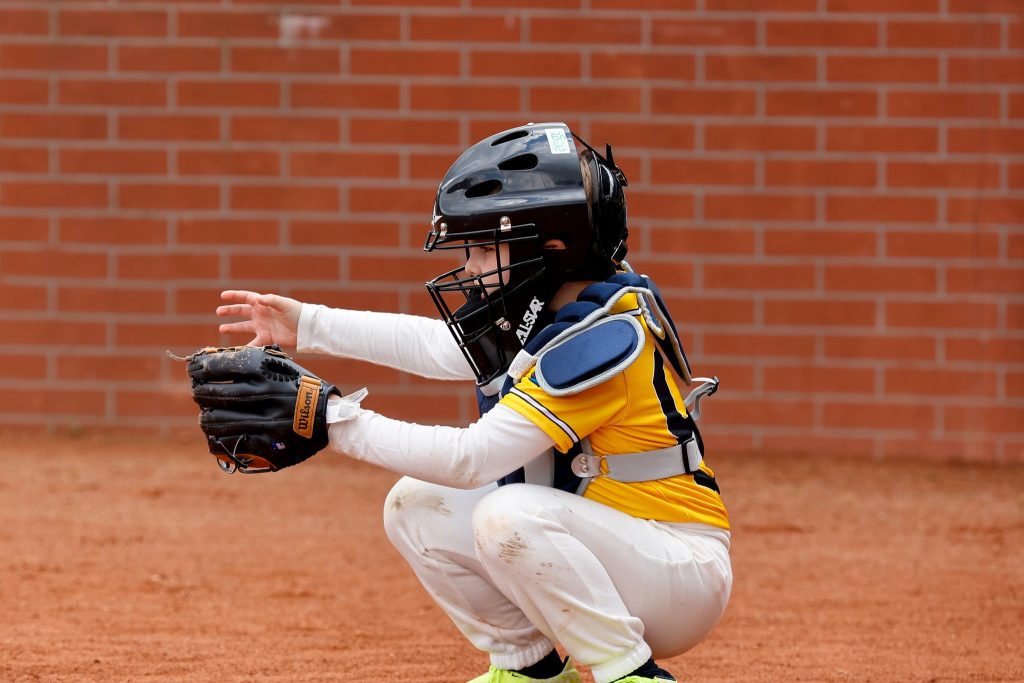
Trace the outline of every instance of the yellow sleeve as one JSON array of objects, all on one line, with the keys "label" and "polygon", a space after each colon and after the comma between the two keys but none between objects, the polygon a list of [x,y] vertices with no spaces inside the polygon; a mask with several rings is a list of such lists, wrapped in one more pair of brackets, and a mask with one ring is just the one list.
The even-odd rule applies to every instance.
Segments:
[{"label": "yellow sleeve", "polygon": [[566,452],[576,443],[604,425],[612,424],[624,414],[627,400],[624,377],[621,373],[598,385],[569,396],[555,397],[547,395],[536,383],[531,372],[512,388],[500,402],[531,421],[551,437],[559,451]]}]

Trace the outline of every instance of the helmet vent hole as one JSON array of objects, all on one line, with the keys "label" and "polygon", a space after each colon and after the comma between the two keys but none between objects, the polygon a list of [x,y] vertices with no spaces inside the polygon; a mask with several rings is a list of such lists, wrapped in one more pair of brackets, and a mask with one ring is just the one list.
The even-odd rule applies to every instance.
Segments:
[{"label": "helmet vent hole", "polygon": [[505,160],[498,164],[498,168],[503,171],[518,170],[529,170],[535,168],[538,164],[538,157],[533,154],[523,154]]},{"label": "helmet vent hole", "polygon": [[520,129],[509,133],[491,142],[492,146],[500,145],[526,136],[531,133],[527,130]]},{"label": "helmet vent hole", "polygon": [[473,198],[494,195],[499,193],[503,187],[500,181],[492,179],[479,183],[468,189],[465,195],[466,198]]}]

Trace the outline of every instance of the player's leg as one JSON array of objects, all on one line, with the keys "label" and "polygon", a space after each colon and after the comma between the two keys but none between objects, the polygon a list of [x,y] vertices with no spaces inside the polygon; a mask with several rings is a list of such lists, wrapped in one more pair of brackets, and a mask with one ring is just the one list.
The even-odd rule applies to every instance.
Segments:
[{"label": "player's leg", "polygon": [[551,641],[562,643],[577,662],[590,666],[598,683],[616,680],[642,666],[651,656],[666,657],[684,652],[705,638],[722,615],[732,587],[727,533],[703,533],[635,518],[601,504],[559,490],[529,485],[510,485],[494,491],[477,505],[473,518],[478,558],[491,580]]},{"label": "player's leg", "polygon": [[494,586],[477,558],[471,521],[473,510],[480,500],[497,489],[496,485],[465,491],[434,485],[406,477],[400,480],[389,493],[384,508],[385,529],[390,540],[407,561],[427,591],[475,647],[491,654],[492,661],[501,668],[519,669],[538,662],[553,649],[553,644],[527,618],[522,611]]}]

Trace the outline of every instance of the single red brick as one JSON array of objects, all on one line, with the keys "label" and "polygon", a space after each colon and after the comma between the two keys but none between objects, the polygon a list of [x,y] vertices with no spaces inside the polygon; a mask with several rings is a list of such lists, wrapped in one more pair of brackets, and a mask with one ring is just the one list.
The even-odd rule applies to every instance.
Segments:
[{"label": "single red brick", "polygon": [[178,11],[177,22],[177,34],[181,37],[189,38],[194,37],[213,38],[221,40],[236,38],[278,38],[281,33],[280,21],[283,15],[277,12],[255,11],[215,11],[207,9],[190,10],[183,8]]},{"label": "single red brick", "polygon": [[892,48],[975,49],[984,48],[999,49],[1001,40],[1001,28],[999,22],[985,21],[911,21],[889,20],[887,27],[887,45]]},{"label": "single red brick", "polygon": [[861,21],[828,19],[816,20],[774,20],[769,18],[765,23],[765,39],[768,46],[773,47],[789,46],[796,47],[824,47],[828,48],[847,47],[876,47],[879,42],[879,27],[877,21]]},{"label": "single red brick", "polygon": [[[578,51],[564,52],[534,51],[518,51],[514,60],[509,60],[507,51],[472,50],[469,55],[469,74],[474,77],[529,78],[568,78],[577,79],[582,75],[581,56]],[[616,77],[604,73],[598,69],[598,52],[591,57],[596,61],[593,70],[596,77]],[[599,63],[606,66],[606,60]]]},{"label": "single red brick", "polygon": [[948,78],[950,83],[957,83],[978,84],[982,83],[1019,85],[1024,83],[1024,58],[1016,57],[967,56],[969,57],[950,57],[948,65]]},{"label": "single red brick", "polygon": [[61,243],[67,243],[125,245],[163,245],[167,243],[167,221],[162,219],[115,216],[61,216],[59,222],[59,235]]},{"label": "single red brick", "polygon": [[170,281],[217,278],[220,274],[219,255],[202,253],[179,253],[139,254],[125,253],[117,255],[116,268],[117,276],[120,281],[129,280],[161,280]]},{"label": "single red brick", "polygon": [[684,297],[677,297],[667,294],[664,298],[669,309],[675,311],[686,311],[685,319],[688,324],[710,324],[751,325],[754,321],[754,302],[747,296],[736,298],[717,296],[694,295],[689,294]]},{"label": "single red brick", "polygon": [[89,287],[75,286],[59,287],[57,294],[57,309],[62,312],[116,314],[161,314],[165,312],[167,294],[161,289],[147,290],[132,286]]},{"label": "single red brick", "polygon": [[704,215],[707,219],[716,220],[810,221],[816,218],[815,198],[811,195],[737,195],[707,194],[704,199]]},{"label": "single red brick", "polygon": [[2,77],[0,81],[0,103],[25,105],[34,104],[47,104],[49,100],[49,84],[47,80],[43,79]]},{"label": "single red brick", "polygon": [[695,134],[694,124],[688,123],[638,123],[619,120],[602,120],[593,122],[590,127],[589,142],[600,147],[607,143],[612,143],[616,150],[629,147],[674,150],[688,150],[694,148]]},{"label": "single red brick", "polygon": [[994,224],[1020,225],[1024,216],[1024,199],[1014,197],[986,196],[963,198],[950,197],[946,198],[947,206],[947,220],[951,223]]},{"label": "single red brick", "polygon": [[[979,431],[990,434],[994,433],[1012,435],[1018,438],[1021,431],[1021,426],[1024,422],[1024,408],[1017,406],[1009,406],[1002,403],[995,403],[970,412],[970,427],[972,431]],[[948,431],[964,430],[964,415],[959,411],[946,411],[944,427]]]},{"label": "single red brick", "polygon": [[972,332],[970,336],[965,338],[947,337],[944,342],[946,358],[951,361],[977,362],[1003,364],[1017,364],[1024,363],[1024,346],[1019,339],[988,336],[978,338],[978,334]]},{"label": "single red brick", "polygon": [[876,162],[860,161],[825,161],[813,159],[794,159],[792,160],[769,160],[765,162],[765,183],[770,186],[813,187],[871,187],[877,184]]},{"label": "single red brick", "polygon": [[194,218],[190,217],[178,220],[177,241],[181,244],[253,245],[273,246],[279,243],[280,226],[278,220],[231,218],[226,217],[212,218]]},{"label": "single red brick", "polygon": [[159,46],[137,45],[120,45],[117,49],[117,67],[122,71],[171,72],[214,72],[221,70],[221,51],[219,47],[185,46],[163,45]]},{"label": "single red brick", "polygon": [[661,88],[655,87],[650,92],[652,114],[658,115],[711,115],[734,116],[755,116],[757,107],[757,95],[753,90],[693,88]]},{"label": "single red brick", "polygon": [[169,140],[214,141],[220,139],[220,122],[218,116],[170,115],[126,115],[118,117],[118,137],[127,140]]},{"label": "single red brick", "polygon": [[[756,11],[769,12],[815,12],[818,6],[817,0],[757,0],[756,5]],[[749,12],[755,9],[755,5],[749,0],[705,0],[705,7],[708,11],[719,12],[737,11],[742,12]],[[670,1],[666,3],[671,10],[673,3]]]},{"label": "single red brick", "polygon": [[807,399],[797,399],[773,398],[773,400],[735,398],[723,392],[721,397],[716,397],[716,405],[708,410],[714,410],[715,425],[743,425],[746,429],[753,425],[773,428],[788,427],[808,429],[813,425],[815,412],[812,402]]},{"label": "single red brick", "polygon": [[337,212],[340,207],[340,190],[334,186],[311,187],[307,186],[260,186],[241,185],[230,187],[230,208],[242,210],[285,211],[292,212]]},{"label": "single red brick", "polygon": [[721,332],[706,332],[703,336],[703,356],[710,358],[721,357],[725,358],[744,357],[760,358],[765,356],[770,357],[812,358],[816,355],[816,341],[811,335],[771,334],[756,332],[733,333]]},{"label": "single red brick", "polygon": [[293,107],[344,109],[400,109],[400,86],[393,84],[329,82],[325,83],[307,82],[298,82],[290,84],[290,102]]},{"label": "single red brick", "polygon": [[778,392],[786,392],[802,394],[833,394],[840,393],[873,395],[876,389],[875,382],[875,370],[871,367],[854,367],[843,365],[824,365],[816,363],[802,363],[798,365],[781,365],[773,364],[763,369],[763,383],[774,394]]},{"label": "single red brick", "polygon": [[793,81],[815,81],[817,77],[817,58],[812,55],[780,55],[735,53],[737,54],[710,54],[705,57],[704,70],[705,78],[710,81],[780,82]]},{"label": "single red brick", "polygon": [[756,165],[754,160],[746,159],[730,159],[652,158],[650,162],[652,180],[656,184],[705,185],[737,185],[750,186],[756,183]]},{"label": "single red brick", "polygon": [[[705,47],[716,46],[755,46],[757,41],[756,23],[752,20],[712,20],[690,19],[664,19],[651,23],[651,39],[654,45],[688,45]],[[628,41],[634,44],[638,41]]]},{"label": "single red brick", "polygon": [[308,152],[295,151],[290,154],[290,174],[295,177],[374,178],[398,178],[400,171],[400,156],[396,153],[370,153],[318,151]]},{"label": "single red brick", "polygon": [[410,105],[413,110],[438,110],[444,112],[453,111],[515,111],[520,109],[520,97],[519,88],[473,84],[429,84],[419,85],[413,84],[410,88]]},{"label": "single red brick", "polygon": [[638,252],[637,237],[642,240],[641,244],[646,245],[648,251],[662,254],[667,253],[709,255],[751,255],[755,253],[755,233],[751,228],[711,227],[700,225],[695,227],[652,228],[648,230],[631,231],[630,242]]},{"label": "single red brick", "polygon": [[867,55],[829,55],[826,62],[827,80],[831,82],[894,83],[939,83],[939,57],[913,57],[909,56],[891,57],[883,57]]},{"label": "single red brick", "polygon": [[814,126],[730,124],[705,124],[705,149],[717,151],[814,151],[817,146],[817,134]]},{"label": "single red brick", "polygon": [[994,189],[999,187],[999,166],[994,163],[961,163],[944,160],[940,162],[888,162],[886,169],[886,184],[891,187],[950,188],[983,188]]},{"label": "single red brick", "polygon": [[[341,247],[361,247],[365,246],[380,247],[399,247],[401,240],[401,236],[398,224],[394,222],[386,222],[343,220],[292,220],[289,227],[289,242],[294,245],[320,247],[330,245]],[[425,225],[420,232],[413,230],[413,241],[424,238],[429,228]]]},{"label": "single red brick", "polygon": [[826,129],[826,150],[832,152],[938,152],[938,128],[917,126],[835,125],[829,125]]},{"label": "single red brick", "polygon": [[[323,280],[336,281],[340,275],[339,259],[337,255],[329,254],[288,255],[277,253],[269,254],[234,254],[229,256],[229,271],[228,275],[231,280],[246,279],[264,279],[271,277],[275,280]],[[401,271],[389,271],[388,279],[393,279],[394,274]]]},{"label": "single red brick", "polygon": [[18,147],[0,147],[0,172],[9,173],[46,173],[49,169],[49,152],[44,148]]},{"label": "single red brick", "polygon": [[38,9],[0,8],[0,35],[24,36],[29,35],[47,35],[49,31],[49,13],[48,8],[43,7]]},{"label": "single red brick", "polygon": [[[0,283],[0,310],[9,311],[46,311],[48,307],[48,292],[46,286],[35,286]],[[7,365],[18,365],[16,364],[3,364]]]},{"label": "single red brick", "polygon": [[587,87],[543,86],[533,86],[529,91],[527,109],[531,111],[589,111],[605,113],[640,113],[643,106],[641,89],[635,88],[615,88],[603,86]]},{"label": "single red brick", "polygon": [[948,131],[948,143],[949,151],[953,153],[1017,154],[1024,154],[1024,128],[1001,127],[993,125],[991,126],[962,128],[950,127]]},{"label": "single red brick", "polygon": [[703,284],[705,289],[738,289],[746,291],[798,290],[811,291],[815,290],[816,267],[812,264],[767,264],[745,263],[712,263],[703,263]]},{"label": "single red brick", "polygon": [[[119,322],[114,325],[114,336],[116,344],[121,348],[150,347],[162,354],[167,348],[181,347],[184,353],[188,353],[209,343],[216,331],[215,322],[204,324],[189,324],[178,322],[165,323],[150,321],[146,322]],[[150,410],[156,410],[156,404],[167,400],[168,396],[162,396],[147,405]],[[187,396],[187,392],[183,392]]]},{"label": "single red brick", "polygon": [[[48,373],[48,361],[46,355],[40,354],[23,354],[19,354],[18,363],[6,363],[0,366],[0,378],[7,380],[13,379],[30,380],[45,380]],[[5,307],[6,295],[0,299],[0,307]]]},{"label": "single red brick", "polygon": [[943,230],[908,231],[888,230],[884,233],[886,254],[891,257],[904,258],[923,258],[943,260],[954,259],[993,259],[999,256],[999,236],[996,232],[972,231],[952,231],[947,229]]},{"label": "single red brick", "polygon": [[350,135],[353,143],[455,145],[460,141],[458,121],[450,119],[387,119],[379,118],[353,118],[350,123]]},{"label": "single red brick", "polygon": [[822,327],[861,327],[874,328],[876,320],[876,306],[873,300],[846,300],[838,301],[830,299],[767,299],[764,303],[764,321],[767,326],[808,326],[817,328]]},{"label": "single red brick", "polygon": [[107,117],[103,114],[76,114],[40,113],[0,113],[0,129],[6,139],[16,138],[25,139],[105,139],[107,135]]},{"label": "single red brick", "polygon": [[363,187],[354,189],[350,201],[350,210],[354,213],[406,213],[425,217],[433,203],[435,188],[419,188]]},{"label": "single red brick", "polygon": [[888,266],[842,265],[829,264],[825,268],[825,291],[860,292],[916,292],[931,293],[936,291],[938,278],[937,269],[933,266]]},{"label": "single red brick", "polygon": [[236,140],[264,142],[268,141],[285,142],[311,142],[336,143],[340,141],[340,124],[337,117],[319,116],[245,116],[239,115],[231,118],[231,137]]},{"label": "single red brick", "polygon": [[106,183],[60,182],[4,181],[3,191],[0,195],[0,206],[11,207],[54,208],[103,208],[107,207],[108,188]]},{"label": "single red brick", "polygon": [[58,99],[61,104],[73,104],[115,106],[167,106],[167,84],[162,81],[122,80],[101,80],[61,79],[58,85]]},{"label": "single red brick", "polygon": [[828,11],[838,13],[856,13],[873,14],[896,13],[920,13],[933,15],[939,13],[939,0],[828,0]]},{"label": "single red brick", "polygon": [[207,81],[183,80],[177,83],[177,100],[179,105],[191,107],[279,107],[281,102],[281,87],[278,83],[262,81],[236,81],[214,80]]},{"label": "single red brick", "polygon": [[71,148],[59,150],[59,166],[62,173],[131,174],[165,174],[167,170],[167,154],[161,150],[149,150],[127,149],[113,150],[106,148]]},{"label": "single red brick", "polygon": [[44,248],[34,250],[4,251],[0,253],[0,270],[5,276],[44,277],[53,279],[66,278],[106,278],[108,275],[107,254],[63,248]]},{"label": "single red brick", "polygon": [[153,356],[132,356],[119,349],[119,352],[91,353],[86,354],[76,353],[62,353],[57,359],[57,378],[63,380],[86,381],[105,381],[153,382],[160,379],[160,358]]},{"label": "single red brick", "polygon": [[662,218],[676,220],[691,219],[694,215],[694,199],[692,194],[681,192],[650,192],[637,189],[630,193],[630,215],[639,218]]},{"label": "single red brick", "polygon": [[233,47],[230,56],[231,70],[240,73],[262,73],[337,74],[341,73],[341,54],[339,48],[257,47]]},{"label": "single red brick", "polygon": [[127,209],[179,210],[184,209],[220,209],[220,188],[216,185],[176,184],[133,184],[125,183],[119,189],[119,207]]},{"label": "single red brick", "polygon": [[211,150],[199,149],[189,150],[178,151],[177,166],[179,175],[249,176],[280,175],[281,166],[280,155],[277,151],[247,150]]},{"label": "single red brick", "polygon": [[1000,116],[999,94],[992,92],[941,92],[891,91],[887,97],[886,108],[889,116],[896,118],[908,117],[913,118],[980,118],[995,119]]},{"label": "single red brick", "polygon": [[1005,294],[1012,295],[1024,292],[1024,268],[1018,267],[994,267],[990,265],[985,267],[948,267],[946,274],[946,287],[949,292],[975,294]]},{"label": "single red brick", "polygon": [[[491,44],[498,43],[519,43],[522,38],[522,20],[515,14],[509,13],[501,16],[450,14],[413,14],[410,19],[410,38],[414,41],[420,41],[461,43],[483,42]],[[540,19],[533,18],[535,26]]]},{"label": "single red brick", "polygon": [[75,45],[52,43],[37,44],[21,43],[0,44],[0,62],[5,70],[84,71],[106,71],[108,67],[108,51],[106,45]]},{"label": "single red brick", "polygon": [[41,347],[64,346],[78,348],[93,346],[104,346],[108,343],[107,336],[107,321],[98,322],[20,319],[12,320],[0,318],[0,325],[4,330],[4,339],[6,344]]},{"label": "single red brick", "polygon": [[[676,54],[664,53],[650,54],[606,48],[602,50],[595,50],[591,55],[591,74],[593,79],[630,79],[636,81],[645,81],[655,79],[693,81],[696,74],[695,66],[696,60],[694,54],[680,53]],[[550,78],[553,74],[542,72],[534,75],[543,75]],[[578,77],[578,72],[564,75],[567,77]]]},{"label": "single red brick", "polygon": [[868,360],[886,360],[901,361],[915,360],[924,361],[937,359],[937,339],[933,336],[917,336],[895,335],[887,332],[867,335],[827,335],[824,340],[825,357],[834,358]]},{"label": "single red brick", "polygon": [[351,52],[350,65],[351,73],[358,76],[369,75],[450,76],[460,76],[460,54],[455,50],[418,50],[404,49],[400,50],[353,48]]},{"label": "single red brick", "polygon": [[168,34],[167,14],[162,11],[147,11],[105,9],[101,11],[94,9],[79,10],[62,8],[58,16],[58,30],[60,35],[71,36],[138,37],[162,37]]},{"label": "single red brick", "polygon": [[35,387],[31,391],[13,392],[0,397],[0,411],[6,413],[29,414],[34,413],[51,416],[51,420],[56,416],[101,416],[105,414],[105,392],[101,390],[81,390],[64,387],[53,389]]},{"label": "single red brick", "polygon": [[766,115],[771,116],[855,117],[872,117],[878,114],[878,95],[874,92],[825,89],[809,91],[779,91],[773,90],[765,93]]},{"label": "single red brick", "polygon": [[642,41],[642,25],[640,19],[635,17],[608,18],[596,17],[584,14],[567,21],[563,18],[538,15],[531,17],[529,28],[530,42],[536,44],[555,44],[559,45],[572,44],[603,45],[620,44],[636,45]]},{"label": "single red brick", "polygon": [[868,257],[877,255],[877,237],[872,231],[847,231],[817,228],[806,230],[794,230],[786,228],[771,228],[764,232],[764,250],[767,255],[798,256],[815,256]]},{"label": "single red brick", "polygon": [[902,403],[888,400],[884,402],[876,401],[868,403],[827,403],[824,408],[823,424],[828,428],[891,430],[929,432],[935,428],[935,406],[918,402]]},{"label": "single red brick", "polygon": [[887,301],[885,311],[887,326],[895,328],[914,327],[935,330],[972,328],[979,329],[995,329],[998,325],[998,306],[993,303],[977,303],[914,301]]},{"label": "single red brick", "polygon": [[825,205],[826,219],[830,221],[879,222],[918,222],[935,223],[938,218],[938,203],[935,197],[859,195],[826,196]]}]

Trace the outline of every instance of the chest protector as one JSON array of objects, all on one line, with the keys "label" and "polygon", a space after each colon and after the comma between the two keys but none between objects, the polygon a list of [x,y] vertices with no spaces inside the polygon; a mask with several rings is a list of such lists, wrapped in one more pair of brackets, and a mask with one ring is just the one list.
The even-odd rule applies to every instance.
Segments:
[{"label": "chest protector", "polygon": [[[565,455],[548,452],[500,480],[498,484],[525,483],[545,485],[581,494],[594,476],[606,476],[622,482],[648,481],[686,474],[704,475],[699,469],[704,447],[694,420],[699,416],[699,400],[717,391],[718,379],[693,378],[675,326],[654,283],[644,276],[626,272],[586,287],[574,302],[562,308],[553,322],[540,332],[513,360],[500,390],[493,386],[477,392],[481,413],[487,411],[533,368],[535,382],[550,396],[569,396],[598,385],[627,369],[640,355],[648,338],[637,316],[642,316],[657,346],[654,382],[662,380],[664,361],[689,386],[696,380],[704,382],[686,398],[686,404],[694,406],[685,418],[672,406],[666,406],[670,429],[678,440],[677,445],[649,452],[595,456],[590,450],[588,440],[582,439]],[[611,309],[627,294],[637,295],[638,308],[612,314]]]}]

